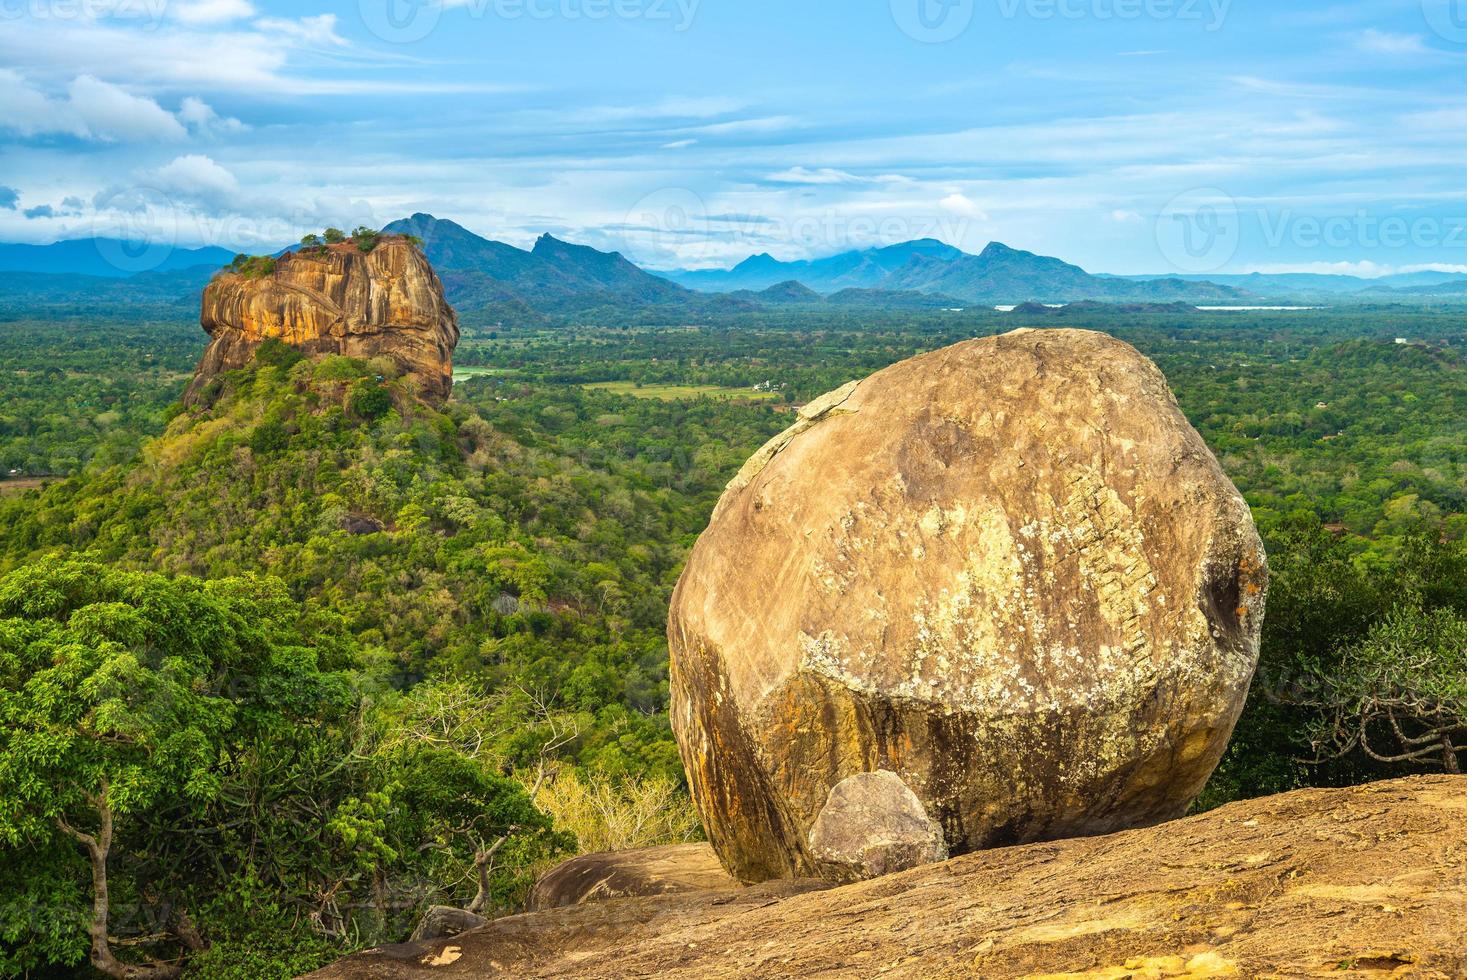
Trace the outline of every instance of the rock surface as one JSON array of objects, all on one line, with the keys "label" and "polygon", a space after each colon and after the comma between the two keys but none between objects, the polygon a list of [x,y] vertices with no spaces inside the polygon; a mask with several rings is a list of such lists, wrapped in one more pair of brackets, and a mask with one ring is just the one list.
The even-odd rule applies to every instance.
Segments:
[{"label": "rock surface", "polygon": [[456,315],[444,297],[441,283],[419,248],[402,237],[383,237],[369,254],[348,243],[283,255],[276,261],[275,272],[254,279],[226,270],[217,275],[204,290],[200,323],[212,339],[185,396],[185,404],[194,404],[214,375],[247,365],[261,342],[272,337],[308,353],[333,353],[356,357],[388,356],[417,381],[419,396],[436,403],[447,399],[452,389],[452,353],[460,337]]},{"label": "rock surface", "polygon": [[1241,803],[1165,826],[984,852],[866,882],[813,892],[807,882],[771,882],[751,888],[622,899],[505,918],[449,940],[389,947],[357,954],[312,975],[320,980],[406,980],[410,978],[663,978],[667,980],[803,978],[1146,980],[1161,978],[1411,977],[1415,980],[1456,980],[1467,975],[1467,777],[1426,777],[1337,790],[1313,790]]},{"label": "rock surface", "polygon": [[1225,748],[1254,672],[1268,571],[1247,506],[1179,409],[1158,369],[1128,345],[1093,331],[1023,330],[961,344],[904,361],[810,403],[793,426],[754,456],[725,491],[675,591],[669,618],[674,726],[697,805],[715,848],[732,874],[746,882],[827,874],[809,839],[837,783],[881,769],[896,774],[941,828],[950,852],[1107,832],[1178,817],[1202,788]]},{"label": "rock surface", "polygon": [[619,852],[605,852],[579,856],[559,865],[539,880],[533,889],[529,903],[529,911],[539,911],[616,898],[635,897],[737,888],[738,884],[725,870],[710,846],[704,842]]}]

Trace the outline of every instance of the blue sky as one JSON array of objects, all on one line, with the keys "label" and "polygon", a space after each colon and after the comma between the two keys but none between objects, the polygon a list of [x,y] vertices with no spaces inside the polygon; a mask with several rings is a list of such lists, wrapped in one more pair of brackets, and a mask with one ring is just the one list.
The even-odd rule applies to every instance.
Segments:
[{"label": "blue sky", "polygon": [[1275,3],[1252,0],[358,0],[330,3],[265,0],[0,0],[0,240],[39,242],[100,234],[245,248],[283,243],[324,225],[379,224],[419,209],[454,219],[479,233],[525,246],[543,232],[621,251],[652,268],[724,266],[760,250],[796,259],[926,235],[975,251],[991,240],[1066,258],[1096,272],[1345,271],[1369,275],[1424,267],[1467,268],[1467,0],[1377,0]]}]

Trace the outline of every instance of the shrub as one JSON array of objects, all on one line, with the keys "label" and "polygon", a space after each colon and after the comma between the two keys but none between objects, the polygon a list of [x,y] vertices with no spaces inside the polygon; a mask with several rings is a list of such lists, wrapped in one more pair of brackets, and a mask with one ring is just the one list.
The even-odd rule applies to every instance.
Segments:
[{"label": "shrub", "polygon": [[270,256],[249,256],[241,254],[236,256],[228,268],[248,279],[255,279],[274,274],[276,268],[276,260]]},{"label": "shrub", "polygon": [[384,416],[392,407],[391,392],[375,380],[363,379],[352,386],[347,408],[355,415],[363,420],[372,421]]},{"label": "shrub", "polygon": [[701,824],[686,795],[669,780],[661,777],[642,778],[632,777],[616,781],[601,775],[581,776],[571,767],[562,767],[544,781],[534,796],[535,807],[549,816],[557,830],[575,834],[580,853],[641,848],[701,840]]},{"label": "shrub", "polygon": [[365,226],[358,226],[353,232],[351,238],[356,244],[359,250],[365,253],[370,253],[378,244],[380,237],[378,232]]},{"label": "shrub", "polygon": [[254,356],[256,361],[266,366],[282,368],[288,368],[300,362],[305,356],[300,351],[286,344],[278,338],[269,338],[262,342],[256,350]]}]

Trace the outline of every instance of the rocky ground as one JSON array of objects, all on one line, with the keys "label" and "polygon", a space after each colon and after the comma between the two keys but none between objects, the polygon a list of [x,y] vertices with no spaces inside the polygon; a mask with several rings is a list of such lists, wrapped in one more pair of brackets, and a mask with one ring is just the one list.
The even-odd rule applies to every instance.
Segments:
[{"label": "rocky ground", "polygon": [[1238,804],[1171,824],[1107,836],[992,850],[854,885],[828,889],[812,882],[782,882],[596,901],[501,919],[453,939],[368,950],[311,975],[319,980],[442,977],[611,978],[768,978],[787,977],[1034,978],[1094,980],[1185,978],[1406,977],[1451,980],[1467,977],[1467,777],[1425,777],[1337,790],[1312,790]]}]

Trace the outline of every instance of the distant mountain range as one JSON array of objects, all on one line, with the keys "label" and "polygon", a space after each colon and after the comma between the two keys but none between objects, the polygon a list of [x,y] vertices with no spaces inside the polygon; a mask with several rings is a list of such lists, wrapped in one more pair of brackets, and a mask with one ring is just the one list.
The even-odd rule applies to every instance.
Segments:
[{"label": "distant mountain range", "polygon": [[682,271],[663,273],[676,282],[703,291],[740,291],[738,295],[786,282],[797,282],[818,293],[836,294],[849,288],[886,294],[919,294],[941,295],[940,305],[1001,304],[1095,300],[1154,302],[1186,301],[1217,304],[1254,302],[1258,297],[1247,290],[1205,282],[1190,282],[1177,278],[1137,280],[1092,275],[1061,260],[992,243],[976,256],[935,240],[924,239],[881,248],[847,252],[814,261],[781,262],[766,254],[755,255],[729,270]]},{"label": "distant mountain range", "polygon": [[918,292],[943,295],[942,305],[973,303],[1015,305],[1027,302],[1054,303],[1094,300],[1114,303],[1222,305],[1268,302],[1388,302],[1394,297],[1449,297],[1467,295],[1467,274],[1427,271],[1371,278],[1303,273],[1268,274],[1156,275],[1117,276],[1091,273],[1061,260],[1016,249],[994,242],[976,256],[928,238],[877,249],[850,251],[818,260],[782,262],[763,252],[725,270],[676,270],[659,273],[674,281],[699,291],[735,291],[736,295],[754,294],[773,285],[795,282],[824,295],[851,288],[890,294]]},{"label": "distant mountain range", "polygon": [[[1240,288],[1259,295],[1280,296],[1306,296],[1347,295],[1365,292],[1385,292],[1404,289],[1424,289],[1430,291],[1445,284],[1467,282],[1467,277],[1460,273],[1424,271],[1384,276],[1372,279],[1334,274],[1290,273],[1272,274],[1255,273],[1243,274],[1182,275],[1175,278],[1190,282],[1205,281]],[[1144,276],[1128,276],[1123,278],[1139,280],[1153,278]]]},{"label": "distant mountain range", "polygon": [[[760,253],[727,270],[648,272],[620,255],[542,235],[528,250],[477,235],[452,221],[421,213],[388,224],[384,231],[416,235],[443,281],[450,301],[462,312],[519,323],[593,311],[637,311],[668,316],[775,308],[920,309],[1101,302],[1157,310],[1168,304],[1217,305],[1380,303],[1467,300],[1467,277],[1436,271],[1369,279],[1337,275],[1283,274],[1139,276],[1097,275],[1059,259],[992,243],[975,255],[929,238],[816,259],[787,262]],[[176,249],[160,255],[111,239],[81,239],[45,246],[0,244],[0,309],[85,309],[87,304],[192,305],[213,271],[234,257],[224,248]],[[149,271],[130,275],[128,268],[151,264]]]},{"label": "distant mountain range", "polygon": [[818,293],[833,293],[847,288],[868,289],[877,288],[894,273],[918,259],[949,261],[965,255],[960,250],[933,239],[922,239],[885,247],[847,252],[817,260],[782,262],[765,253],[750,257],[732,269],[662,273],[668,278],[692,289],[708,292],[754,291],[791,281],[798,282]]},{"label": "distant mountain range", "polygon": [[707,300],[666,279],[646,272],[616,253],[608,253],[542,235],[529,251],[478,236],[454,222],[420,213],[385,226],[385,232],[414,235],[422,240],[425,253],[444,282],[449,301],[462,310],[497,308],[513,312],[527,309],[545,312],[561,312],[607,306],[635,307],[672,304],[701,304]]},{"label": "distant mountain range", "polygon": [[217,268],[231,261],[236,253],[222,248],[211,246],[193,249],[143,245],[105,238],[90,238],[56,242],[50,245],[0,244],[0,272],[66,273],[106,278],[129,278],[143,272],[159,273],[206,266]]}]

